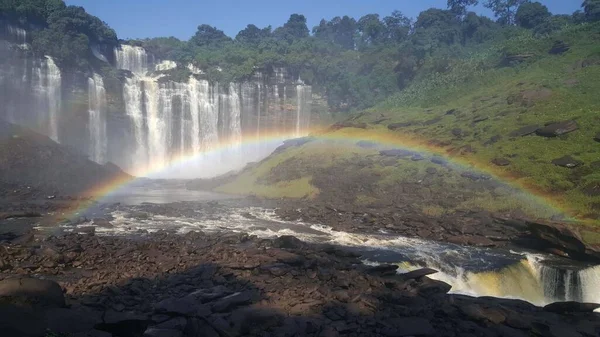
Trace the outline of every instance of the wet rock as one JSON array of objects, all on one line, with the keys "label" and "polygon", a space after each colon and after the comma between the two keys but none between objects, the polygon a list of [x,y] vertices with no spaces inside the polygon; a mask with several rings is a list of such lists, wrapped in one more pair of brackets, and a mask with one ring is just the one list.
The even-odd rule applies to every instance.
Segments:
[{"label": "wet rock", "polygon": [[378,152],[381,156],[392,157],[402,158],[411,156],[415,155],[415,153],[411,151],[399,149],[392,149],[388,150],[384,150]]},{"label": "wet rock", "polygon": [[273,240],[273,247],[289,249],[295,249],[300,248],[304,246],[304,243],[299,239],[293,236],[287,235],[283,235]]},{"label": "wet rock", "polygon": [[578,160],[577,160],[569,155],[568,155],[552,160],[552,164],[563,167],[568,168],[575,168],[583,164],[584,163]]},{"label": "wet rock", "polygon": [[391,265],[383,264],[381,265],[369,267],[365,270],[365,272],[372,275],[383,276],[388,276],[395,275],[397,270],[399,267],[396,265]]},{"label": "wet rock", "polygon": [[248,290],[243,292],[238,292],[223,298],[217,301],[212,304],[212,310],[215,312],[223,312],[231,310],[231,309],[241,305],[246,305],[251,303],[252,297],[251,293]]},{"label": "wet rock", "polygon": [[434,269],[428,268],[423,268],[415,270],[414,270],[407,273],[400,274],[401,277],[408,280],[409,279],[420,279],[421,277],[433,274],[438,273],[438,271]]},{"label": "wet rock", "polygon": [[65,307],[65,300],[62,288],[54,281],[23,277],[19,278],[6,279],[0,282],[0,298],[10,298],[15,303],[39,305],[46,307]]},{"label": "wet rock", "polygon": [[597,309],[600,308],[600,304],[594,303],[585,303],[570,301],[566,302],[557,302],[546,305],[542,310],[555,313],[564,313],[585,312],[593,312]]},{"label": "wet rock", "polygon": [[393,131],[399,129],[406,127],[408,127],[414,125],[414,122],[405,122],[401,123],[393,123],[388,125],[388,129]]},{"label": "wet rock", "polygon": [[537,135],[545,137],[555,137],[578,130],[578,126],[576,122],[572,120],[567,120],[569,121],[564,121],[547,125],[537,130],[536,133]]},{"label": "wet rock", "polygon": [[74,229],[74,232],[80,234],[91,235],[91,236],[95,235],[95,230],[96,228],[92,226],[86,226],[84,227],[78,227]]},{"label": "wet rock", "polygon": [[564,225],[535,222],[527,222],[527,226],[533,236],[540,240],[541,240],[551,247],[557,248],[570,254],[570,255],[585,254],[586,250],[586,247],[581,238],[578,234],[566,226]]},{"label": "wet rock", "polygon": [[555,41],[552,47],[549,51],[549,54],[556,55],[562,54],[570,50],[570,48],[569,44],[563,41]]},{"label": "wet rock", "polygon": [[491,161],[494,165],[499,166],[507,166],[511,164],[510,160],[509,160],[505,158],[495,158]]},{"label": "wet rock", "polygon": [[419,294],[426,297],[438,294],[446,294],[451,290],[452,286],[442,281],[436,280],[431,279],[426,277],[422,277],[419,281],[417,288]]},{"label": "wet rock", "polygon": [[529,125],[518,129],[514,131],[509,134],[511,137],[520,137],[530,135],[534,133],[539,130],[540,126],[538,125]]}]

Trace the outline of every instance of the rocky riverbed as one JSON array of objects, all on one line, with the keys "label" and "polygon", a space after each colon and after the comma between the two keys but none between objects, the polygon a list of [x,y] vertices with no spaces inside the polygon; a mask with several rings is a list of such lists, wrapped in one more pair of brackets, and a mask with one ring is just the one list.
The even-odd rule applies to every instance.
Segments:
[{"label": "rocky riverbed", "polygon": [[[597,336],[600,332],[600,315],[590,312],[597,306],[574,303],[560,303],[541,308],[522,301],[448,294],[449,284],[426,277],[434,270],[424,269],[399,275],[393,265],[365,266],[356,254],[330,245],[307,244],[291,236],[263,240],[246,234],[208,234],[196,231],[181,235],[161,231],[132,237],[101,236],[90,234],[74,234],[36,239],[30,237],[13,243],[5,243],[0,248],[0,295],[2,299],[0,319],[3,336],[147,336],[571,336]],[[60,288],[50,282],[29,280],[28,277],[56,281]]]}]

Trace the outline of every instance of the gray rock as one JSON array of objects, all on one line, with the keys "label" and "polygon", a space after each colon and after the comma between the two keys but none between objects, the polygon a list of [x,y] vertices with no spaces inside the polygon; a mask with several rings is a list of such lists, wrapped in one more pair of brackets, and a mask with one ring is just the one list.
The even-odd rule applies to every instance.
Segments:
[{"label": "gray rock", "polygon": [[511,161],[505,158],[495,158],[491,161],[494,165],[499,166],[507,166],[511,164]]},{"label": "gray rock", "polygon": [[514,131],[509,134],[512,137],[520,137],[529,135],[534,133],[541,127],[538,125],[528,125]]},{"label": "gray rock", "polygon": [[414,270],[407,273],[399,274],[405,279],[420,279],[421,277],[433,274],[438,273],[438,271],[434,269],[428,268],[423,268],[415,270]]},{"label": "gray rock", "polygon": [[575,168],[583,164],[584,163],[578,160],[577,160],[569,155],[568,155],[552,160],[552,163],[555,165],[568,168]]},{"label": "gray rock", "polygon": [[14,299],[20,303],[24,302],[30,304],[54,307],[65,307],[65,300],[62,288],[54,281],[22,277],[24,278],[18,278],[6,279],[0,282],[0,297],[8,297]]},{"label": "gray rock", "polygon": [[183,336],[183,332],[178,330],[164,329],[159,329],[154,327],[150,327],[152,328],[149,328],[144,332],[143,337],[181,337]]},{"label": "gray rock", "polygon": [[578,126],[576,122],[571,120],[567,120],[569,121],[564,121],[547,125],[544,127],[537,130],[536,133],[537,135],[545,137],[555,137],[578,130]]},{"label": "gray rock", "polygon": [[402,317],[400,318],[395,318],[386,323],[390,324],[395,330],[394,332],[390,331],[385,335],[389,336],[432,336],[436,334],[435,330],[431,324],[426,318],[418,317]]},{"label": "gray rock", "polygon": [[178,315],[185,316],[198,317],[202,317],[210,315],[211,311],[209,306],[203,304],[193,296],[189,295],[182,298],[169,298],[160,302],[156,304],[154,309],[158,313],[162,313]]}]

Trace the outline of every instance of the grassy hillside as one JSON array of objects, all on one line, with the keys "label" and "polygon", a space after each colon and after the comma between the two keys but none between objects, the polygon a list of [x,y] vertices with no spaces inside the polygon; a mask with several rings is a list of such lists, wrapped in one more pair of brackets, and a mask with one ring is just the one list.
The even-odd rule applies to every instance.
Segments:
[{"label": "grassy hillside", "polygon": [[[315,198],[330,202],[342,200],[358,206],[372,206],[409,203],[426,214],[434,216],[460,209],[482,209],[498,212],[510,212],[535,217],[553,217],[564,211],[566,215],[596,224],[600,223],[600,139],[600,104],[600,25],[572,26],[548,38],[535,38],[525,31],[503,43],[484,50],[479,50],[468,58],[451,60],[444,70],[419,77],[405,90],[376,107],[360,113],[335,128],[319,133],[314,141],[278,152],[219,188],[223,192],[252,194],[269,197]],[[522,127],[535,126],[530,131],[550,123],[574,120],[577,130],[554,137],[544,137],[534,133],[523,135]],[[394,144],[421,150],[422,158],[381,155],[379,151],[393,148]],[[465,173],[464,164],[474,165],[474,172],[486,171],[499,179],[478,178]],[[464,165],[442,165],[431,161],[435,154],[445,156],[449,162]],[[565,156],[562,161],[574,161],[575,167],[558,166],[555,160]],[[374,139],[379,146],[356,143],[358,139]]]}]

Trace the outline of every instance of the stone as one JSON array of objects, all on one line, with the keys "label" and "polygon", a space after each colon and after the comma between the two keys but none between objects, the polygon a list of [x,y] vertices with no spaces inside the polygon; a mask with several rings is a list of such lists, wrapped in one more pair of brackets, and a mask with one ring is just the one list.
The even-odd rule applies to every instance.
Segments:
[{"label": "stone", "polygon": [[475,117],[473,121],[473,123],[479,123],[485,121],[489,119],[489,117],[485,116],[478,116],[480,117]]},{"label": "stone", "polygon": [[230,323],[235,331],[242,335],[246,335],[250,333],[251,330],[266,331],[270,328],[281,325],[285,317],[280,313],[271,309],[249,307],[247,308],[240,308],[231,313]]},{"label": "stone", "polygon": [[95,231],[96,227],[90,226],[87,226],[83,227],[78,227],[74,229],[74,232],[78,234],[80,234],[91,235],[91,236],[95,235]]},{"label": "stone", "polygon": [[472,320],[479,321],[488,321],[493,323],[498,324],[502,323],[506,321],[506,317],[500,310],[492,308],[484,308],[476,304],[468,304],[460,307],[459,306],[459,310],[467,317]]},{"label": "stone", "polygon": [[121,336],[132,336],[141,335],[147,328],[150,321],[146,316],[128,312],[117,312],[113,310],[107,310],[103,316],[103,323],[96,325],[97,329],[109,332],[114,335]]},{"label": "stone", "polygon": [[425,157],[419,154],[415,154],[410,158],[412,162],[413,161],[420,161],[425,159]]},{"label": "stone", "polygon": [[228,295],[231,293],[228,289],[223,286],[217,286],[212,288],[202,289],[198,290],[187,296],[192,297],[198,301],[202,303],[210,302]]},{"label": "stone", "polygon": [[446,110],[445,115],[452,115],[456,113],[457,109],[451,109],[447,111]]},{"label": "stone", "polygon": [[441,157],[436,156],[432,157],[430,161],[435,164],[437,164],[443,166],[447,165],[448,163],[448,161]]},{"label": "stone", "polygon": [[437,169],[433,167],[429,167],[427,168],[426,169],[426,173],[430,174],[431,175],[435,174],[437,173]]},{"label": "stone", "polygon": [[575,159],[569,155],[565,155],[565,156],[552,160],[552,164],[563,167],[568,168],[575,168],[583,164],[584,163],[580,161]]},{"label": "stone", "polygon": [[32,304],[50,307],[65,307],[65,299],[62,288],[54,281],[23,277],[19,278],[6,279],[0,282],[0,297],[9,297],[21,303]]},{"label": "stone", "polygon": [[544,306],[543,310],[548,312],[559,313],[559,314],[566,313],[594,312],[594,310],[600,308],[600,304],[594,303],[584,303],[572,301],[568,301],[566,302],[555,302]]},{"label": "stone", "polygon": [[572,120],[562,121],[563,122],[553,123],[549,124],[537,130],[536,133],[537,135],[545,137],[555,137],[575,131],[579,128],[576,122]]},{"label": "stone", "polygon": [[512,137],[520,137],[530,135],[537,132],[536,131],[541,127],[538,125],[528,125],[514,131],[509,134]]},{"label": "stone", "polygon": [[499,166],[507,166],[511,164],[511,161],[505,158],[495,158],[491,161],[494,165]]},{"label": "stone", "polygon": [[419,294],[426,297],[433,295],[440,294],[446,294],[451,290],[452,286],[442,281],[436,280],[431,279],[426,277],[422,277],[419,281],[417,288]]},{"label": "stone", "polygon": [[441,117],[437,117],[435,118],[434,118],[430,120],[428,120],[422,123],[422,124],[426,126],[435,124],[441,121],[442,119]]},{"label": "stone", "polygon": [[173,330],[184,331],[187,325],[187,319],[183,317],[177,317],[170,319],[163,322],[154,326],[154,328],[161,329],[166,329]]},{"label": "stone", "polygon": [[401,123],[393,123],[388,125],[388,129],[393,131],[401,128],[408,127],[414,125],[414,123],[412,122],[405,122]]},{"label": "stone", "polygon": [[299,239],[293,236],[289,235],[283,235],[273,240],[273,246],[279,248],[291,249],[295,249],[300,248],[304,246],[304,243]]},{"label": "stone", "polygon": [[423,268],[415,270],[414,270],[407,273],[400,274],[401,277],[408,280],[411,279],[420,279],[421,277],[433,274],[438,273],[438,271],[434,269],[428,268]]},{"label": "stone", "polygon": [[593,141],[600,142],[600,132],[596,134],[593,139],[595,140]]},{"label": "stone", "polygon": [[238,306],[243,305],[250,304],[252,299],[251,293],[248,290],[243,292],[238,292],[223,298],[217,301],[212,304],[212,310],[215,312],[223,312],[228,311]]}]

